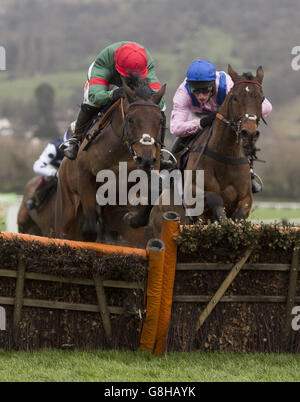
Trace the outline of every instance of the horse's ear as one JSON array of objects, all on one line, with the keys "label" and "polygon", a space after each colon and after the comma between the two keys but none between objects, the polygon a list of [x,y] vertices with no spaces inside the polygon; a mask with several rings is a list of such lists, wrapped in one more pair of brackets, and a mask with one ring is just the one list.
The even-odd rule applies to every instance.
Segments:
[{"label": "horse's ear", "polygon": [[237,82],[240,78],[240,77],[236,72],[231,66],[232,65],[228,64],[228,73],[232,79],[234,81],[232,82]]},{"label": "horse's ear", "polygon": [[152,95],[152,100],[158,105],[160,102],[165,93],[166,89],[166,84],[164,84],[160,89],[160,90]]},{"label": "horse's ear", "polygon": [[260,66],[257,68],[256,75],[257,80],[261,85],[264,77],[264,72],[262,66]]}]

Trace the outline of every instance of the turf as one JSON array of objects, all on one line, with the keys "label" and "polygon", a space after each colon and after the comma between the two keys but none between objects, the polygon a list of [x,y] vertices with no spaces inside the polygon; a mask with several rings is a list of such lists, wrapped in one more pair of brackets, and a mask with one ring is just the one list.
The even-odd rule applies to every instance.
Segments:
[{"label": "turf", "polygon": [[300,355],[278,354],[244,354],[195,352],[187,353],[171,353],[159,358],[146,352],[113,351],[52,351],[46,350],[37,352],[8,352],[0,351],[0,382],[7,382],[84,382],[115,382],[170,382],[222,382],[226,381],[241,382],[281,382],[286,381],[295,382],[300,380]]}]

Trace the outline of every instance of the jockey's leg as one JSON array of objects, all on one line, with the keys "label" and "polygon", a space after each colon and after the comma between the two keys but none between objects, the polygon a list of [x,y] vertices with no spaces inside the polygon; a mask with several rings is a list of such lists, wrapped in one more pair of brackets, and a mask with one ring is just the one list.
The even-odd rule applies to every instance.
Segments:
[{"label": "jockey's leg", "polygon": [[45,186],[45,185],[47,181],[46,177],[43,176],[39,182],[38,185],[35,190],[33,195],[25,202],[27,209],[31,210],[38,207],[40,203],[39,202],[39,192],[42,187]]},{"label": "jockey's leg", "polygon": [[70,159],[75,161],[81,142],[83,141],[84,135],[91,121],[99,112],[100,108],[83,103],[81,106],[77,119],[74,132],[74,135],[70,138],[68,146],[64,150],[64,155]]},{"label": "jockey's leg", "polygon": [[[190,136],[187,136],[183,137],[177,137],[172,146],[171,152],[177,159],[177,156],[181,153],[191,140],[192,137]],[[172,169],[176,168],[172,157],[170,156],[168,161],[164,161],[163,166],[161,164],[161,171],[163,168],[167,169],[170,168],[170,164]],[[165,162],[169,164],[165,167],[164,166]],[[179,163],[178,167],[180,168],[180,161],[178,161]]]}]

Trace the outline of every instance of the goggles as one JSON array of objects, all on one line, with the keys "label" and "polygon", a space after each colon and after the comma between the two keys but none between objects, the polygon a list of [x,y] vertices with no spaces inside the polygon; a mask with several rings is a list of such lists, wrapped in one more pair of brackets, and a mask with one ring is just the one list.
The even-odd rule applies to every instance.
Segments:
[{"label": "goggles", "polygon": [[214,94],[215,90],[215,82],[213,81],[207,81],[209,82],[201,81],[203,82],[197,81],[188,81],[188,84],[192,94],[195,95],[202,93],[203,94],[210,94],[208,93]]},{"label": "goggles", "polygon": [[202,93],[202,94],[206,94],[211,93],[213,88],[211,87],[208,87],[204,88],[190,88],[192,93],[195,95]]}]

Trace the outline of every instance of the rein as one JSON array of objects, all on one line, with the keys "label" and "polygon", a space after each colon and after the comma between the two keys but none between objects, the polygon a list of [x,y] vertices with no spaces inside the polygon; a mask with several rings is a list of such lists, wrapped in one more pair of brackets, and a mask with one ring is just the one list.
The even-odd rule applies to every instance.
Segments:
[{"label": "rein", "polygon": [[[133,145],[139,142],[140,143],[145,146],[149,146],[156,145],[154,146],[162,145],[161,141],[153,139],[149,134],[145,133],[140,137],[132,141],[129,140],[128,132],[128,128],[129,114],[125,114],[124,107],[124,102],[122,97],[121,99],[121,110],[123,121],[123,127],[121,140],[123,144],[127,145],[128,149],[134,160],[136,159],[136,154],[133,149]],[[132,107],[137,106],[150,107],[154,107],[160,110],[159,106],[156,104],[148,102],[134,102],[129,104],[128,110]]]}]

